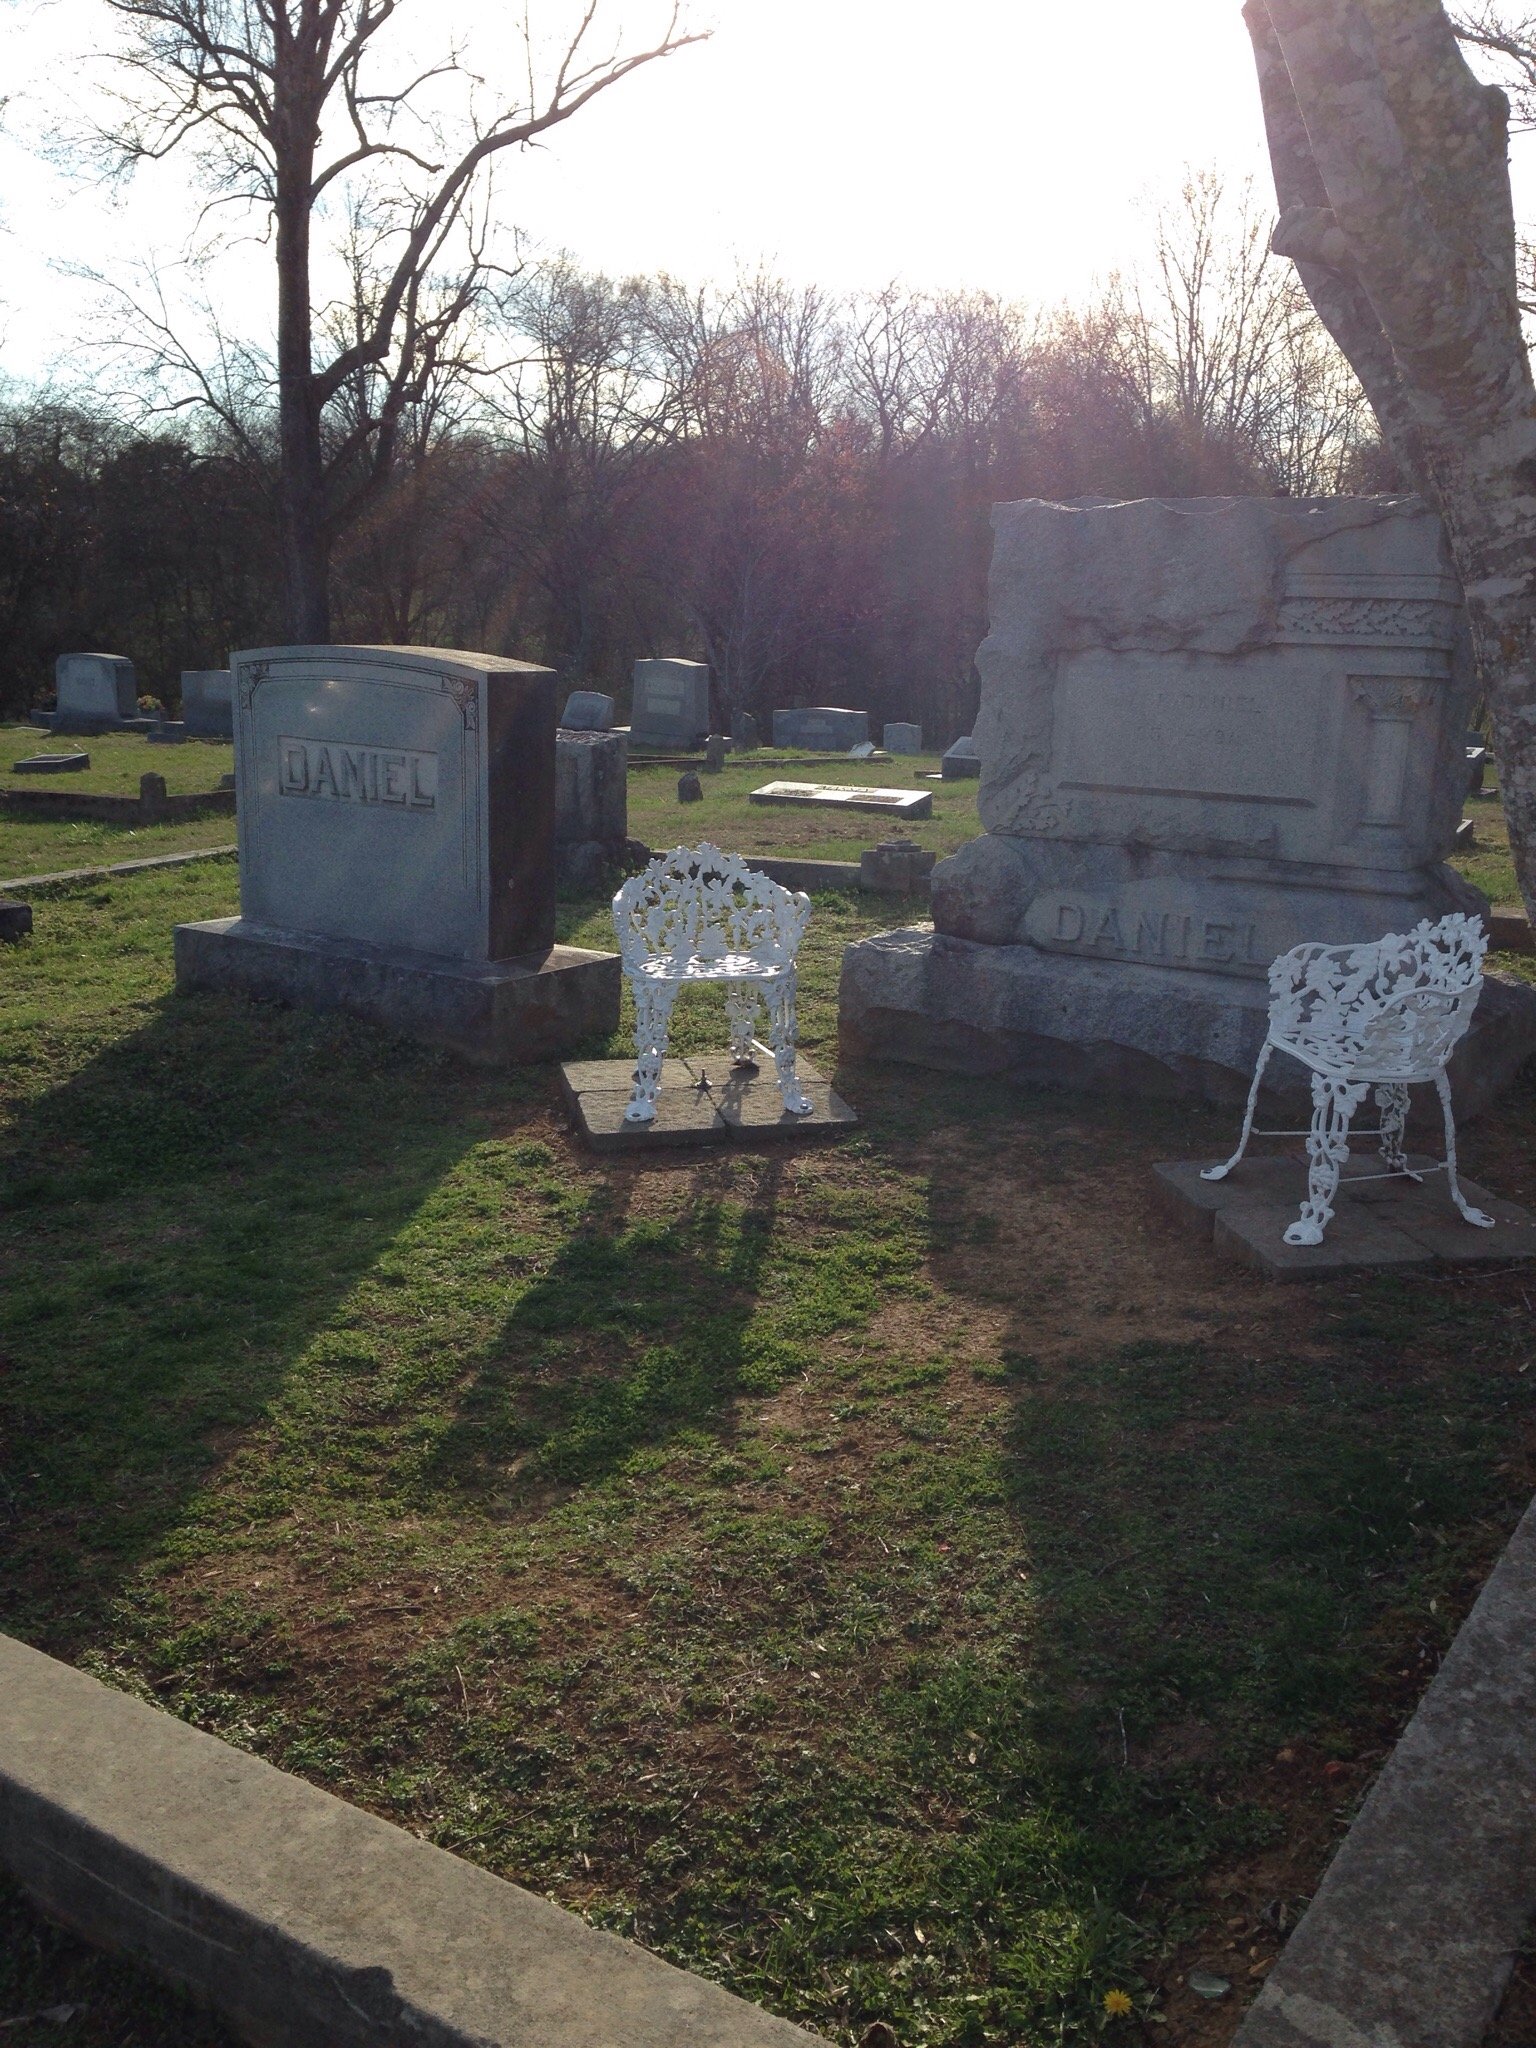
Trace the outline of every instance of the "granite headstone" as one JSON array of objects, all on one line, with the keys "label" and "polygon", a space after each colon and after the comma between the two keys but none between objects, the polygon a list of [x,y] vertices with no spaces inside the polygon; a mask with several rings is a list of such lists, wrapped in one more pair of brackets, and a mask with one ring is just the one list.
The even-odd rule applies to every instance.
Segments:
[{"label": "granite headstone", "polygon": [[922,751],[922,728],[920,724],[905,722],[885,723],[883,729],[882,744],[886,752],[896,755],[919,755]]},{"label": "granite headstone", "polygon": [[632,743],[659,748],[691,748],[701,743],[710,731],[710,672],[707,664],[676,658],[648,658],[635,661],[633,673],[630,736]]},{"label": "granite headstone", "polygon": [[615,707],[613,698],[601,692],[583,689],[570,692],[559,722],[562,730],[599,732],[609,732],[613,727]]},{"label": "granite headstone", "polygon": [[122,656],[100,653],[68,653],[58,656],[55,663],[56,709],[52,722],[56,731],[108,729],[136,718],[138,710],[136,672],[132,661]]},{"label": "granite headstone", "polygon": [[296,646],[242,652],[233,658],[241,916],[177,928],[176,961],[180,985],[234,989],[320,1007],[343,1007],[490,1062],[544,1058],[617,1021],[617,958],[555,945],[555,677],[551,671],[504,658],[432,648]]},{"label": "granite headstone", "polygon": [[974,736],[966,735],[956,740],[941,758],[941,779],[977,779],[981,773],[981,760]]},{"label": "granite headstone", "polygon": [[868,714],[864,711],[832,706],[776,709],[773,714],[773,743],[776,748],[845,753],[869,739]]},{"label": "granite headstone", "polygon": [[181,672],[182,722],[189,736],[212,738],[233,738],[233,712],[231,671],[227,669],[205,670],[185,670]]}]

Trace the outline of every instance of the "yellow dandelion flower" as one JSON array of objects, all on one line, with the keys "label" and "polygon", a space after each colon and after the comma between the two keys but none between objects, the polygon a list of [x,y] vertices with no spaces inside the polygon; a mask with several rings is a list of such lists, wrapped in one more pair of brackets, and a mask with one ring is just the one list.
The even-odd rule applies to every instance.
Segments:
[{"label": "yellow dandelion flower", "polygon": [[1113,2018],[1120,2018],[1130,2015],[1134,2009],[1131,1997],[1123,1990],[1117,1988],[1106,1991],[1103,1998],[1103,2004],[1106,2015]]}]

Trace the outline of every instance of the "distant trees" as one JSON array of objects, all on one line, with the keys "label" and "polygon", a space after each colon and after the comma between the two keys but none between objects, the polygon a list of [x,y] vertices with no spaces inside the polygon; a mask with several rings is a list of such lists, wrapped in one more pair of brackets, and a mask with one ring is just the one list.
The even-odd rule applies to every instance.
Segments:
[{"label": "distant trees", "polygon": [[[725,289],[693,291],[671,279],[605,279],[563,260],[490,281],[465,335],[486,373],[466,382],[446,366],[418,380],[393,425],[391,463],[333,543],[329,600],[345,637],[479,646],[548,661],[569,678],[621,689],[635,655],[672,650],[707,659],[717,680],[717,718],[792,701],[851,700],[882,716],[914,716],[944,741],[969,728],[976,699],[971,657],[984,634],[991,505],[1010,498],[1326,490],[1377,486],[1383,463],[1362,398],[1243,195],[1196,178],[1153,227],[1153,261],[1085,307],[1046,315],[981,293],[877,292],[840,298],[758,275]],[[201,429],[135,436],[78,408],[55,453],[49,403],[19,404],[0,420],[0,448],[29,449],[13,490],[0,461],[0,602],[19,623],[0,647],[0,694],[16,702],[43,681],[57,648],[89,637],[135,654],[158,687],[173,684],[175,668],[219,662],[231,644],[285,635],[279,504],[263,496],[273,431],[260,399],[223,363],[207,374],[222,398]],[[360,370],[332,401],[333,432],[358,434],[379,409]],[[112,525],[129,474],[142,496],[140,537]],[[5,519],[26,544],[5,568]],[[38,498],[29,479],[52,464],[54,480]]]}]

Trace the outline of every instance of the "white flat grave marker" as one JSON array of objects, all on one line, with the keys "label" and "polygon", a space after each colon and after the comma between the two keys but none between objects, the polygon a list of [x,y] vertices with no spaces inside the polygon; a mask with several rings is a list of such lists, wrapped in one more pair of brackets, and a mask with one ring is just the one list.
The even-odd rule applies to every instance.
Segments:
[{"label": "white flat grave marker", "polygon": [[890,814],[905,818],[924,819],[932,815],[932,793],[928,791],[833,785],[788,781],[773,781],[750,793],[752,803],[815,806]]}]

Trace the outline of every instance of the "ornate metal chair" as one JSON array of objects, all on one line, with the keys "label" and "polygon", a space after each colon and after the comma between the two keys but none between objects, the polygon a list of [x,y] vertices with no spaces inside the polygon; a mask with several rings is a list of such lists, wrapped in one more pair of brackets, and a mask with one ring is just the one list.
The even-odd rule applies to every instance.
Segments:
[{"label": "ornate metal chair", "polygon": [[[1386,1173],[1353,1175],[1348,1179],[1423,1178],[1409,1168],[1402,1144],[1411,1083],[1434,1082],[1443,1110],[1449,1192],[1468,1223],[1491,1228],[1495,1219],[1468,1205],[1459,1188],[1447,1062],[1469,1023],[1482,988],[1482,961],[1489,941],[1479,919],[1456,912],[1433,924],[1426,920],[1405,936],[1390,934],[1375,943],[1352,946],[1301,945],[1276,958],[1269,970],[1270,1002],[1268,1032],[1257,1061],[1237,1150],[1226,1163],[1204,1170],[1201,1178],[1220,1181],[1241,1161],[1251,1136],[1307,1136],[1309,1165],[1307,1198],[1283,1237],[1292,1245],[1321,1244],[1349,1149],[1350,1120],[1371,1086],[1381,1117],[1377,1135]],[[1290,1054],[1310,1070],[1313,1113],[1309,1131],[1253,1130],[1260,1082],[1274,1050]]]},{"label": "ornate metal chair", "polygon": [[751,1066],[760,1001],[767,1004],[770,1046],[785,1110],[797,1116],[813,1109],[796,1075],[796,958],[811,909],[809,896],[788,890],[734,856],[705,843],[658,856],[615,895],[612,908],[624,972],[635,995],[637,1062],[634,1091],[624,1115],[627,1122],[653,1121],[672,1010],[681,988],[703,984],[723,984],[733,1066]]}]

